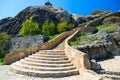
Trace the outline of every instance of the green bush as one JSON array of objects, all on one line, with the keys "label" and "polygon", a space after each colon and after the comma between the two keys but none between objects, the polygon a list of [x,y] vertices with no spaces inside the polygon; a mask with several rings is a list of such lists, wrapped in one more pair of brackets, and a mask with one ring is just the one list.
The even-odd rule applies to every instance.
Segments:
[{"label": "green bush", "polygon": [[49,22],[47,19],[43,24],[42,27],[42,33],[45,35],[50,36],[56,34],[57,32],[54,22],[52,21]]},{"label": "green bush", "polygon": [[67,22],[63,21],[61,22],[57,25],[57,29],[59,33],[61,33],[65,31],[69,30],[69,27]]},{"label": "green bush", "polygon": [[22,27],[20,31],[20,35],[23,36],[31,35],[40,34],[41,32],[41,30],[39,28],[39,24],[35,22],[34,22],[32,17],[29,18],[29,19],[24,22],[23,21]]},{"label": "green bush", "polygon": [[11,37],[9,35],[0,33],[0,59],[4,57],[4,56],[7,54],[3,53],[3,44]]}]

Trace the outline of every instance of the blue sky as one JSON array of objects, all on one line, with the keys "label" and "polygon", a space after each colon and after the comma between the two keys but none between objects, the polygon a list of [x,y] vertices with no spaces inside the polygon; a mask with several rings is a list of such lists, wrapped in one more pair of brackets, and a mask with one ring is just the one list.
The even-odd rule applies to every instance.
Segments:
[{"label": "blue sky", "polygon": [[[50,1],[53,5],[53,6],[57,7],[61,7],[69,11],[70,13],[74,13],[83,15],[90,14],[93,10],[97,9],[108,10],[115,11],[113,12],[120,10],[120,0],[50,0]],[[11,16],[12,17],[13,17],[19,13],[20,11],[29,6],[42,5],[48,0],[0,0],[0,19]]]}]

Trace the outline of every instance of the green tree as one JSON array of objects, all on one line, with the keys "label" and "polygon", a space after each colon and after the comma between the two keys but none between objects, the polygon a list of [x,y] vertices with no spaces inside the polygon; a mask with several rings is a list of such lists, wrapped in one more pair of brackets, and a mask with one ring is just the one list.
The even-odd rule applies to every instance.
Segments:
[{"label": "green tree", "polygon": [[0,33],[0,58],[3,58],[5,55],[5,53],[3,53],[3,45],[6,41],[7,40],[11,37],[9,35]]},{"label": "green tree", "polygon": [[50,22],[47,20],[43,23],[42,28],[42,33],[45,35],[49,36],[53,35],[57,33],[55,25],[53,21],[50,21]]},{"label": "green tree", "polygon": [[65,31],[69,30],[69,27],[67,22],[65,21],[60,22],[57,26],[57,29],[59,33],[61,33]]},{"label": "green tree", "polygon": [[39,28],[39,24],[35,22],[34,22],[32,17],[29,18],[29,19],[24,22],[23,21],[22,27],[20,31],[20,35],[23,36],[31,35],[40,34],[41,32],[41,30]]}]

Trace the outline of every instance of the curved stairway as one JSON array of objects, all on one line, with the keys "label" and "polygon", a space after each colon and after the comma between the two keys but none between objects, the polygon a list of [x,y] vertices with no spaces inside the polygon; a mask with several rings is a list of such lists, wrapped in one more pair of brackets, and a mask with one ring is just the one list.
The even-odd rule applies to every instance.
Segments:
[{"label": "curved stairway", "polygon": [[16,62],[11,65],[10,64],[10,69],[13,73],[14,72],[18,74],[21,74],[29,76],[40,77],[56,77],[69,76],[79,74],[79,72],[74,65],[70,62],[65,54],[64,50],[58,50],[54,49],[56,50],[43,50],[24,58],[25,59],[21,59],[21,60]]}]

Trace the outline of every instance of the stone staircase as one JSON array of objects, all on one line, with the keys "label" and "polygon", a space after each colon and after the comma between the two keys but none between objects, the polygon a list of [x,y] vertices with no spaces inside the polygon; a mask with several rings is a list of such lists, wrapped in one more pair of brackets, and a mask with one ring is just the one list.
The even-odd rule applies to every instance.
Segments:
[{"label": "stone staircase", "polygon": [[102,78],[99,80],[120,80],[120,72],[116,72],[106,71],[105,73],[101,74]]},{"label": "stone staircase", "polygon": [[10,69],[11,71],[16,73],[19,74],[30,76],[39,77],[57,77],[68,76],[75,75],[79,74],[79,72],[76,68],[69,60],[65,54],[64,50],[60,50],[54,49],[52,50],[42,50],[38,52],[34,53],[36,54],[28,55],[30,56],[23,58],[25,59],[21,59],[21,60],[14,63],[10,65]]}]

